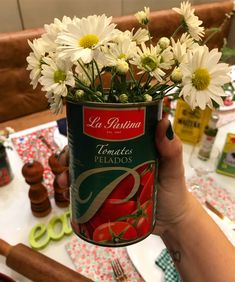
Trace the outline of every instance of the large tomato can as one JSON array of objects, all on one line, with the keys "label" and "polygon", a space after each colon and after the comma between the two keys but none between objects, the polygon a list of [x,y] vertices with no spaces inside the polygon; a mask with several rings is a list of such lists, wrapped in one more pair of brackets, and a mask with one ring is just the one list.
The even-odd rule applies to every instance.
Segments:
[{"label": "large tomato can", "polygon": [[155,225],[156,201],[157,188],[156,184],[158,163],[155,142],[155,129],[157,122],[161,116],[162,108],[161,101],[156,102],[124,104],[96,103],[77,103],[67,101],[67,108],[68,140],[69,146],[71,187],[70,185],[71,224],[74,231],[79,237],[93,244],[112,247],[129,245],[137,242],[147,237],[152,231]]}]

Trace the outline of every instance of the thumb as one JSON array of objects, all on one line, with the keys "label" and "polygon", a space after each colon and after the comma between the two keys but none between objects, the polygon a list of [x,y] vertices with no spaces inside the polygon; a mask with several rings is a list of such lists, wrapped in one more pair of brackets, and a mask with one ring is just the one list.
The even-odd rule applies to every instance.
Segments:
[{"label": "thumb", "polygon": [[173,178],[184,177],[183,159],[182,150],[182,144],[179,138],[174,134],[170,121],[165,118],[157,123],[155,138],[155,142],[159,157],[159,180],[162,181],[166,178]]}]

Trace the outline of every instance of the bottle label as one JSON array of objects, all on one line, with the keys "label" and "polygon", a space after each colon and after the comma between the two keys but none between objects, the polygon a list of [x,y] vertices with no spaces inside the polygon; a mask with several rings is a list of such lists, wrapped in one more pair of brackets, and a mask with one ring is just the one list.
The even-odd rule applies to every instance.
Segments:
[{"label": "bottle label", "polygon": [[199,151],[199,156],[200,156],[204,158],[209,158],[210,156],[211,151],[215,140],[215,136],[209,136],[205,134],[202,137],[200,150]]}]

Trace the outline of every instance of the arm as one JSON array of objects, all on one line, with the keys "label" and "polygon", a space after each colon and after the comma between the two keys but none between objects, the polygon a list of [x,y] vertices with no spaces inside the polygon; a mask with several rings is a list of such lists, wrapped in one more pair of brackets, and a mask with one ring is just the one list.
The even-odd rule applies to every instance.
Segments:
[{"label": "arm", "polygon": [[160,155],[158,200],[157,224],[154,233],[160,235],[171,255],[184,282],[207,282],[211,281],[216,282],[220,282],[224,281],[229,282],[235,281],[235,249],[220,229],[190,192],[188,192],[185,182],[182,155],[182,145],[176,135],[170,141],[165,134],[168,124],[165,119],[159,123],[156,134],[156,145]]}]

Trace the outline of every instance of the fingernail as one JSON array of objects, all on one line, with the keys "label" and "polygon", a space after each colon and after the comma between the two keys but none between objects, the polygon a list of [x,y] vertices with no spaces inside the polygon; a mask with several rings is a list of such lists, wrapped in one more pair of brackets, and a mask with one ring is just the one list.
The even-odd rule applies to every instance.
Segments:
[{"label": "fingernail", "polygon": [[166,131],[166,135],[169,140],[173,140],[174,136],[174,134],[171,124],[170,120],[169,123],[168,127]]}]

